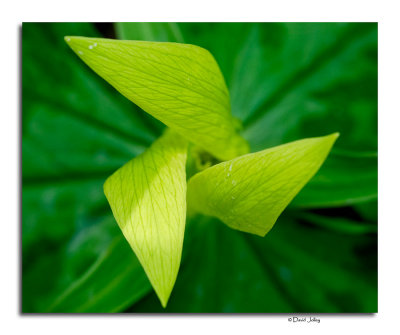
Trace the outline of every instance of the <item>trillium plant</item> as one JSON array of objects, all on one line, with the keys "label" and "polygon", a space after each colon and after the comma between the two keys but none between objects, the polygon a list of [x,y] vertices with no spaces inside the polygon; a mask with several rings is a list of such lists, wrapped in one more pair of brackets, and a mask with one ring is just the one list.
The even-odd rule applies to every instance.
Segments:
[{"label": "trillium plant", "polygon": [[117,40],[80,37],[65,37],[66,42],[83,61],[127,98],[167,126],[165,132],[145,152],[128,162],[108,178],[104,185],[104,191],[120,229],[142,265],[162,305],[166,306],[177,277],[181,259],[186,217],[199,214],[216,217],[231,228],[263,237],[269,232],[282,212],[322,165],[337,138],[337,133],[321,137],[304,139],[252,153],[246,141],[240,134],[240,122],[231,115],[229,93],[222,74],[214,58],[207,50],[193,45],[174,43]]}]

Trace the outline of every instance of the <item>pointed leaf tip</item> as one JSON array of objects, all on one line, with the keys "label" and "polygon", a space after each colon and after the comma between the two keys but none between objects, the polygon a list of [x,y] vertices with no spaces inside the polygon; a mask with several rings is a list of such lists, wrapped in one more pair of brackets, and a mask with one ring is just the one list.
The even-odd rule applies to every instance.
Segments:
[{"label": "pointed leaf tip", "polygon": [[69,37],[68,44],[83,61],[127,98],[188,140],[208,151],[221,160],[227,160],[248,152],[247,142],[236,132],[235,125],[231,114],[229,93],[222,74],[213,56],[206,50],[197,46],[186,44],[163,42],[131,41],[78,37]]},{"label": "pointed leaf tip", "polygon": [[206,215],[217,217],[231,228],[263,236],[271,229],[281,213],[304,186],[315,174],[325,160],[339,134],[335,133],[324,137],[304,139],[246,155],[218,164],[195,175],[189,180],[187,200],[191,209]]},{"label": "pointed leaf tip", "polygon": [[104,192],[111,206],[114,216],[126,239],[137,256],[161,302],[165,308],[176,279],[180,264],[186,217],[186,174],[185,170],[187,143],[183,138],[169,130],[141,155],[133,159],[118,170],[108,178],[104,185]]}]

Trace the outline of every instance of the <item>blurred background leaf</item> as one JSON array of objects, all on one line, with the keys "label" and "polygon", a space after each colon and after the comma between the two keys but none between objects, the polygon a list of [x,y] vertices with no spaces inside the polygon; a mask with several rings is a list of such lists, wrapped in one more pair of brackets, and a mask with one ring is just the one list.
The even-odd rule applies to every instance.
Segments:
[{"label": "blurred background leaf", "polygon": [[[369,23],[131,23],[105,24],[63,23],[49,24],[23,24],[22,51],[22,176],[22,312],[377,312],[377,24]],[[320,136],[339,131],[341,135],[332,153],[319,172],[297,197],[264,239],[229,229],[217,220],[205,217],[193,217],[187,224],[181,269],[167,309],[162,309],[143,271],[117,227],[102,191],[102,185],[109,174],[140,153],[160,135],[163,125],[132,104],[84,65],[68,48],[63,39],[64,35],[95,36],[141,40],[183,42],[203,46],[213,54],[221,68],[231,93],[232,111],[243,123],[243,134],[255,151],[305,137]]]},{"label": "blurred background leaf", "polygon": [[116,33],[119,39],[126,40],[144,40],[148,41],[169,42],[173,42],[184,43],[184,39],[181,31],[177,23],[170,22],[156,23],[152,22],[130,23],[125,23],[121,22],[119,23],[115,23],[115,27]]},{"label": "blurred background leaf", "polygon": [[[161,128],[152,118],[114,91],[110,86],[95,75],[70,51],[63,40],[65,35],[76,35],[99,36],[98,32],[92,24],[29,24],[23,24],[23,78],[22,82],[23,94],[22,165],[23,190],[22,199],[22,255],[23,277],[22,283],[23,312],[44,311],[57,300],[66,288],[81,280],[109,247],[114,236],[121,235],[117,229],[110,230],[99,222],[105,218],[112,218],[108,204],[102,190],[105,179],[123,164],[141,152],[159,136]],[[93,226],[97,235],[89,235],[82,247],[70,249],[69,244]],[[88,250],[94,255],[85,263],[81,263],[75,275],[65,270],[71,257],[75,260],[88,258]],[[97,271],[90,283],[112,281],[116,273],[109,271]],[[126,299],[124,289],[129,290],[132,285],[130,281],[109,289],[122,292],[121,298]],[[86,311],[70,304],[63,304],[68,307],[65,311]],[[117,306],[109,305],[110,311]],[[119,266],[120,271],[127,270]]]},{"label": "blurred background leaf", "polygon": [[[206,220],[190,223],[190,240],[185,241],[184,249],[187,253],[169,303],[165,311],[157,305],[157,296],[152,292],[138,303],[132,306],[129,312],[201,312],[250,313],[269,312],[273,313],[314,312],[373,312],[376,308],[376,292],[377,278],[374,266],[376,261],[376,244],[375,235],[364,232],[355,234],[347,231],[332,230],[322,225],[315,225],[298,219],[293,215],[284,214],[269,234],[264,238],[232,230],[216,220]],[[363,223],[350,223],[362,227]]]}]

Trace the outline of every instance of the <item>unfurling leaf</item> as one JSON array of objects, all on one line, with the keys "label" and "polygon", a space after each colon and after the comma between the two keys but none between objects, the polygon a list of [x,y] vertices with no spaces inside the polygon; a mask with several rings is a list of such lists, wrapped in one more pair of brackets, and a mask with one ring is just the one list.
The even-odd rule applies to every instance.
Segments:
[{"label": "unfurling leaf", "polygon": [[248,152],[248,146],[246,141],[236,133],[234,120],[230,112],[229,94],[222,74],[214,58],[207,50],[193,45],[163,42],[123,41],[107,39],[76,37],[66,37],[66,41],[82,60],[126,97],[150,114],[187,139],[203,148],[222,160],[227,160]]},{"label": "unfurling leaf", "polygon": [[264,236],[273,226],[279,216],[289,203],[318,170],[326,158],[339,134],[335,133],[327,136],[300,140],[236,158],[216,165],[197,174],[190,179],[188,185],[188,196],[187,200],[190,208],[203,214],[213,216],[218,218],[230,227],[238,230]]},{"label": "unfurling leaf", "polygon": [[163,306],[165,307],[175,282],[179,268],[181,257],[186,215],[186,175],[185,168],[187,153],[187,142],[178,135],[169,130],[152,145],[152,146],[141,155],[131,160],[109,177],[104,185],[104,191],[112,209],[114,216],[124,235],[137,256],[145,271]]}]

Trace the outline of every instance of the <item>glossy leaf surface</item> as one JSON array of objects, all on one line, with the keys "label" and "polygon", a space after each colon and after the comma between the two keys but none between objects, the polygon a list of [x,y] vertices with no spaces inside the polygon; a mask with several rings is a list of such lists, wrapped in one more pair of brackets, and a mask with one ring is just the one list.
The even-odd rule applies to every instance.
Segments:
[{"label": "glossy leaf surface", "polygon": [[[117,228],[102,190],[104,182],[109,175],[135,156],[139,154],[159,136],[160,129],[149,116],[123,97],[89,69],[70,51],[64,40],[64,35],[79,34],[99,36],[97,29],[92,24],[42,24],[24,23],[22,30],[22,87],[23,93],[22,118],[22,312],[46,312],[74,282],[80,282],[87,271],[110,245],[114,237],[121,233],[100,222],[107,217],[113,227]],[[117,286],[110,286],[107,294],[96,300],[96,304],[89,307],[95,310],[99,304],[115,311],[117,306],[123,306],[127,300],[132,304],[135,300],[124,295],[135,286],[135,278],[131,277]],[[97,293],[93,286],[98,281],[111,282],[123,266],[111,271],[96,271],[87,281],[92,296]],[[80,302],[75,305],[65,301],[58,311],[66,312],[79,310]],[[75,244],[76,239],[84,234],[88,236],[81,243]],[[127,249],[135,261],[134,255],[126,243]],[[113,257],[119,257],[117,247]],[[96,228],[96,234],[88,233]]]},{"label": "glossy leaf surface", "polygon": [[[336,207],[368,201],[362,188],[369,194],[369,199],[377,198],[376,178],[377,170],[377,23],[261,23],[247,24],[235,23],[198,25],[180,24],[186,43],[197,44],[211,51],[220,66],[229,88],[233,115],[244,123],[243,135],[248,141],[253,152],[303,138],[321,136],[336,132],[341,134],[328,160],[318,173],[300,193],[293,205],[307,207],[314,205]],[[325,186],[321,194],[321,180]]]},{"label": "glossy leaf surface", "polygon": [[125,237],[140,261],[162,304],[165,308],[176,279],[180,264],[186,217],[186,178],[185,169],[187,154],[187,142],[178,135],[169,130],[161,137],[146,151],[126,164],[109,177],[104,185],[104,192],[110,204],[115,218]]},{"label": "glossy leaf surface", "polygon": [[196,217],[196,222],[188,225],[188,237],[185,241],[184,250],[184,262],[167,308],[163,309],[158,302],[156,295],[152,293],[130,308],[128,312],[187,313],[309,313],[317,311],[321,313],[350,312],[372,313],[377,311],[377,297],[375,289],[377,281],[375,250],[376,246],[373,235],[345,234],[327,229],[304,224],[299,220],[284,213],[270,233],[263,238],[233,230],[216,220],[205,220],[205,217]]},{"label": "glossy leaf surface", "polygon": [[[338,131],[341,135],[320,171],[296,197],[265,238],[241,233],[206,217],[192,219],[186,232],[181,269],[167,308],[163,308],[129,246],[123,239],[125,249],[115,248],[110,256],[117,260],[130,254],[124,261],[137,265],[141,276],[126,272],[123,264],[87,274],[111,245],[114,238],[121,235],[102,190],[103,183],[110,174],[146,149],[161,133],[163,125],[126,99],[84,65],[69,49],[62,37],[71,35],[84,36],[113,38],[109,26],[73,23],[41,24],[23,24],[22,38],[22,306],[24,312],[44,312],[63,296],[67,298],[56,309],[64,313],[81,310],[82,299],[91,300],[90,311],[183,312],[377,312],[376,235],[370,225],[376,226],[377,214],[376,190],[377,108],[377,24],[315,23],[176,23],[186,43],[198,45],[210,51],[220,67],[230,92],[233,114],[245,124],[243,133],[254,152],[302,138],[320,136]],[[153,23],[154,41],[180,42],[168,35],[163,24]],[[84,285],[67,297],[65,292],[86,278]],[[136,28],[134,40],[149,38]],[[324,214],[309,212],[315,206],[328,213]],[[137,285],[136,281],[147,286],[147,294]],[[125,277],[118,285],[112,285],[113,279]],[[254,123],[247,121],[255,112],[258,117]],[[100,286],[107,287],[107,294],[103,294]]]},{"label": "glossy leaf surface", "polygon": [[192,177],[188,184],[188,203],[194,210],[206,215],[217,217],[231,228],[263,236],[271,229],[282,212],[290,202],[318,170],[326,158],[338,136],[338,133],[323,137],[300,140],[254,153],[249,154],[218,164],[199,173]]},{"label": "glossy leaf surface", "polygon": [[209,151],[219,158],[224,160],[233,158],[248,151],[247,142],[236,133],[234,121],[230,113],[229,93],[219,68],[213,57],[207,50],[193,45],[170,43],[135,41],[124,41],[78,37],[66,37],[66,41],[82,60],[126,97],[190,141]]},{"label": "glossy leaf surface", "polygon": [[107,249],[100,253],[93,264],[78,280],[74,281],[66,288],[46,311],[52,313],[63,312],[67,311],[73,313],[110,313],[117,312],[127,307],[144,296],[152,289],[139,262],[122,236],[116,236],[111,242]]}]

